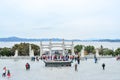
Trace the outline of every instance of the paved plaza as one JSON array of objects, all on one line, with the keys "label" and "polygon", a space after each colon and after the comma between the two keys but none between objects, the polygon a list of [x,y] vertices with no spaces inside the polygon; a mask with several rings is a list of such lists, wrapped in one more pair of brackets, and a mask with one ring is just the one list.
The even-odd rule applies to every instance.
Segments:
[{"label": "paved plaza", "polygon": [[[114,58],[105,58],[107,59],[102,59],[98,60],[98,63],[94,63],[94,61],[93,59],[89,59],[86,61],[87,60],[82,60],[78,66],[78,71],[75,71],[74,67],[75,63],[75,61],[73,62],[71,67],[45,67],[45,66],[44,62],[40,60],[39,62],[37,61],[34,62],[30,60],[26,59],[15,60],[13,59],[0,59],[0,71],[1,77],[0,75],[0,80],[120,80],[120,61],[116,61],[116,59]],[[10,70],[11,74],[11,78],[3,77],[2,78],[3,67],[5,66]],[[27,62],[30,63],[31,67],[29,71],[26,71],[25,66],[25,65]],[[102,70],[102,63],[105,63],[106,65],[105,70]]]}]

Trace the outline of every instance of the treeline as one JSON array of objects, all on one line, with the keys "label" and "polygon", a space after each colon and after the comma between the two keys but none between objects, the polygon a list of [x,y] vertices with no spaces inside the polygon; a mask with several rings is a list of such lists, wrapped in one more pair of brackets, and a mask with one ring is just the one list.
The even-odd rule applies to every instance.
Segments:
[{"label": "treeline", "polygon": [[[14,56],[15,54],[15,50],[18,50],[18,55],[21,56],[28,56],[29,54],[29,43],[19,43],[21,44],[16,44],[11,48],[3,47],[5,48],[0,48],[0,56]],[[81,45],[76,45],[74,48],[75,55],[76,54],[80,53],[84,46],[84,49],[85,55],[94,54],[96,53],[96,51],[95,47],[90,45],[88,46]],[[120,55],[120,48],[118,48],[114,51],[110,49],[106,48],[103,48],[102,44],[100,48],[98,48],[98,50],[100,55],[110,55],[115,56]],[[40,54],[40,47],[38,45],[32,44],[31,45],[33,52],[34,50],[34,55],[37,56],[41,55]],[[73,51],[69,50],[68,49],[68,53],[71,53]]]},{"label": "treeline", "polygon": [[[29,54],[29,43],[19,43],[21,44],[16,44],[11,48],[3,47],[5,48],[0,48],[0,56],[14,56],[15,54],[15,50],[18,50],[18,55],[21,56],[28,56]],[[39,46],[35,45],[36,44],[31,44],[31,47],[34,52],[34,54],[35,56],[40,54],[40,50]]]},{"label": "treeline", "polygon": [[[85,55],[88,55],[92,53],[93,54],[97,53],[96,52],[96,51],[95,47],[90,45],[88,46],[80,45],[76,45],[74,48],[76,54],[80,53],[84,46]],[[100,56],[101,54],[102,56],[105,55],[110,55],[115,56],[120,55],[120,48],[117,48],[114,52],[114,50],[107,48],[103,48],[102,44],[100,47],[101,48],[97,48]]]}]

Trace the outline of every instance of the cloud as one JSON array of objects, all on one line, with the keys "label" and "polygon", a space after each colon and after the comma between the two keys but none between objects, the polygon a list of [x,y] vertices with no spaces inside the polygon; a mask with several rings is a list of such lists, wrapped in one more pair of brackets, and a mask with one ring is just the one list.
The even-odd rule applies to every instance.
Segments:
[{"label": "cloud", "polygon": [[43,36],[49,37],[53,37],[78,38],[82,38],[101,37],[117,37],[113,35],[120,35],[120,32],[117,30],[120,30],[119,25],[120,27],[120,22],[119,24],[120,18],[120,12],[119,8],[120,8],[119,2],[120,2],[119,0],[58,0],[14,0],[8,1],[10,0],[1,0],[0,3],[0,20],[1,24],[0,25],[2,28],[0,31],[2,33],[1,36],[16,36],[22,36],[27,37],[25,36],[32,37],[36,36],[41,37],[45,37]]}]

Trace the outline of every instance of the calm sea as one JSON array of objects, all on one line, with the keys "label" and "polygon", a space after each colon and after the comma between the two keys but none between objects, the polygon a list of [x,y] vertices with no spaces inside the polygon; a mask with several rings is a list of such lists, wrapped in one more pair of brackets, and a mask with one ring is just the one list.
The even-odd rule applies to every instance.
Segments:
[{"label": "calm sea", "polygon": [[[94,46],[95,48],[100,48],[101,44],[104,48],[109,48],[109,49],[112,49],[115,50],[115,49],[120,48],[120,42],[74,42],[74,45],[80,44],[80,45],[85,45],[86,47],[87,45],[91,45]],[[18,44],[21,43],[21,42],[0,42],[0,48],[7,47],[11,48],[12,46],[14,46],[15,44]],[[35,44],[39,46],[40,45],[40,42],[25,42],[25,43],[32,43]],[[71,44],[71,42],[65,42],[65,44]],[[43,42],[43,44],[48,44],[49,42]],[[23,42],[22,42],[23,43]]]}]

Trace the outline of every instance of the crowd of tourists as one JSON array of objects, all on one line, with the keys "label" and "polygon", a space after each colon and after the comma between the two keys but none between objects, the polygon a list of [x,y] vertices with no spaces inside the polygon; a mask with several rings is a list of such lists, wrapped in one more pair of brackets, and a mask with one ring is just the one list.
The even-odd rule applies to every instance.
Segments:
[{"label": "crowd of tourists", "polygon": [[[75,71],[79,71],[78,70],[77,66],[80,64],[80,59],[81,61],[80,56],[70,56],[72,55],[68,56],[67,55],[65,56],[58,56],[54,55],[56,56],[43,56],[39,58],[40,57],[32,57],[32,61],[33,60],[39,61],[40,59],[43,60],[50,60],[48,59],[53,60],[61,60],[66,61],[70,59],[71,60],[75,60],[75,62],[76,62],[74,66],[75,66]],[[10,78],[11,76],[10,70],[5,66],[3,69],[2,77],[6,77]],[[25,64],[25,68],[26,70],[30,70],[30,64],[28,62]],[[93,57],[94,60],[95,65],[98,61],[97,57],[95,55],[94,58]],[[105,63],[102,63],[101,65],[103,70],[105,70],[105,65],[106,67]],[[118,60],[119,60],[119,56],[115,59]],[[85,59],[86,60],[87,60],[86,56]]]},{"label": "crowd of tourists", "polygon": [[66,56],[60,55],[54,55],[50,56],[46,55],[44,55],[40,58],[43,60],[53,60],[58,61],[56,60],[60,61],[58,60],[62,61],[66,61],[76,59],[78,57],[71,55],[64,55]]}]

